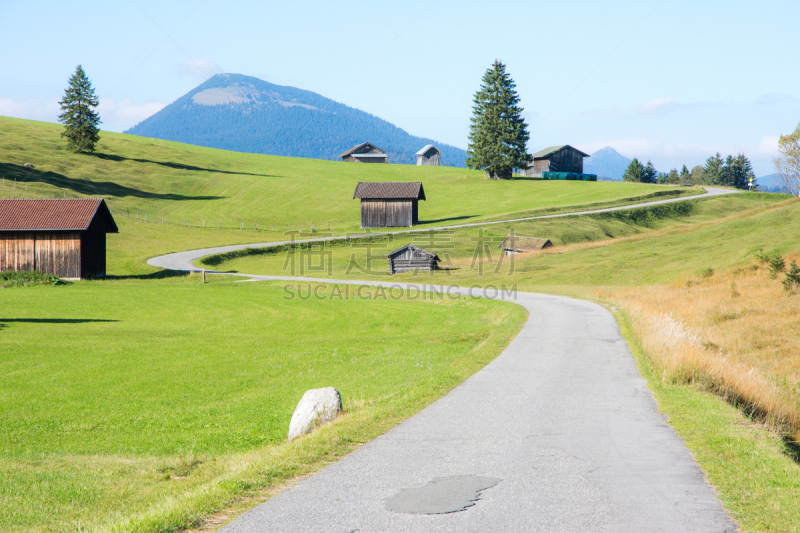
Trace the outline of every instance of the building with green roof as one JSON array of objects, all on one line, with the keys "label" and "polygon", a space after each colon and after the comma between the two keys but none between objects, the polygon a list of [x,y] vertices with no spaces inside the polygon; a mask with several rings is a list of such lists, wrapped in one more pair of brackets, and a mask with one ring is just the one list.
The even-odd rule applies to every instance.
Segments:
[{"label": "building with green roof", "polygon": [[534,154],[533,155],[533,162],[529,165],[527,169],[522,169],[522,175],[530,177],[542,177],[542,172],[567,172],[583,174],[583,158],[591,156],[569,145],[551,146]]}]

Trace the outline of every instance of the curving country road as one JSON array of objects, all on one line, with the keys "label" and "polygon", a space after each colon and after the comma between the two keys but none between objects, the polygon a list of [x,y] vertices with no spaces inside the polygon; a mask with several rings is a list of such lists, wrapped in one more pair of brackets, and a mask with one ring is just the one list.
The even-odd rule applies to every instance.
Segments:
[{"label": "curving country road", "polygon": [[[495,298],[514,302],[528,309],[529,318],[513,341],[496,359],[445,396],[406,421],[337,462],[246,513],[220,530],[227,533],[272,532],[473,531],[552,532],[738,532],[690,453],[659,411],[610,312],[597,304],[569,298],[520,292],[483,294],[467,288],[274,276],[247,276],[254,280],[279,280],[370,285]],[[150,265],[196,271],[191,261],[201,256],[252,246],[248,245],[186,252],[152,259]]]},{"label": "curving country road", "polygon": [[647,202],[638,204],[579,212],[566,213],[511,219],[498,221],[470,223],[408,230],[367,233],[361,235],[339,236],[288,241],[277,241],[262,243],[242,244],[186,251],[155,257],[148,260],[148,264],[167,269],[193,271],[200,271],[192,263],[196,260],[209,255],[229,252],[243,249],[285,245],[295,243],[317,242],[343,240],[349,238],[368,237],[444,230],[533,220],[574,216],[618,211],[716,196],[739,193],[740,191],[707,187],[706,192],[700,195]]}]

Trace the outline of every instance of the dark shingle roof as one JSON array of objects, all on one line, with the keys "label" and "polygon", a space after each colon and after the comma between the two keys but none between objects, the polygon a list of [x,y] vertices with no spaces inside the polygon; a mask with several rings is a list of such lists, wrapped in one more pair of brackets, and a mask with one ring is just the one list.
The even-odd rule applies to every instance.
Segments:
[{"label": "dark shingle roof", "polygon": [[589,155],[568,145],[561,145],[549,147],[538,152],[532,155],[533,158],[544,158],[565,148],[569,148],[579,153],[584,157],[590,157]]},{"label": "dark shingle roof", "polygon": [[522,252],[536,251],[552,245],[551,241],[549,239],[508,235],[499,248],[511,251]]},{"label": "dark shingle roof", "polygon": [[393,257],[402,253],[407,249],[411,249],[415,251],[420,252],[424,255],[439,260],[438,255],[418,247],[412,244],[407,244],[387,254],[386,253],[386,257]]},{"label": "dark shingle roof", "polygon": [[355,146],[343,153],[338,156],[338,157],[342,158],[347,156],[351,154],[357,150],[368,145],[373,149],[378,150],[380,153],[385,154],[383,150],[368,142],[364,142]]},{"label": "dark shingle roof", "polygon": [[380,199],[413,199],[426,200],[424,190],[421,182],[359,182],[355,190],[353,198]]},{"label": "dark shingle roof", "polygon": [[117,233],[118,229],[103,199],[1,199],[0,204],[0,231],[64,230],[84,230],[88,228],[95,216],[102,216],[106,232]]}]

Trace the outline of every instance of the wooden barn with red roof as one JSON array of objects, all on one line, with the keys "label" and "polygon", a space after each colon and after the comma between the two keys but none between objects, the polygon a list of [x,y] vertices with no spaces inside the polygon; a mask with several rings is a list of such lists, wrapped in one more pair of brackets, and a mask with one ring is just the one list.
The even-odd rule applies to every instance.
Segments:
[{"label": "wooden barn with red roof", "polygon": [[65,279],[86,279],[104,277],[106,273],[106,233],[118,233],[118,229],[106,204],[103,199],[0,199],[0,271],[40,271]]}]

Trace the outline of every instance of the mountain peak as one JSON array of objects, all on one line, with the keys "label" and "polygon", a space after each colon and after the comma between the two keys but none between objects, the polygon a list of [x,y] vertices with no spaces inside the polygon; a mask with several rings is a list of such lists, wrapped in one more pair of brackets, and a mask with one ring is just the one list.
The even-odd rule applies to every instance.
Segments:
[{"label": "mountain peak", "polygon": [[274,155],[335,160],[339,154],[352,146],[365,142],[371,142],[388,153],[390,163],[416,163],[415,153],[426,144],[435,144],[443,154],[443,164],[464,167],[466,158],[465,151],[430,139],[413,136],[384,120],[307,90],[273,84],[253,77],[231,72],[213,76],[152,116],[126,131],[131,134],[229,150]]},{"label": "mountain peak", "polygon": [[584,172],[597,174],[599,178],[604,178],[614,181],[620,181],[631,160],[620,154],[610,146],[606,146],[593,153],[584,163]]}]

